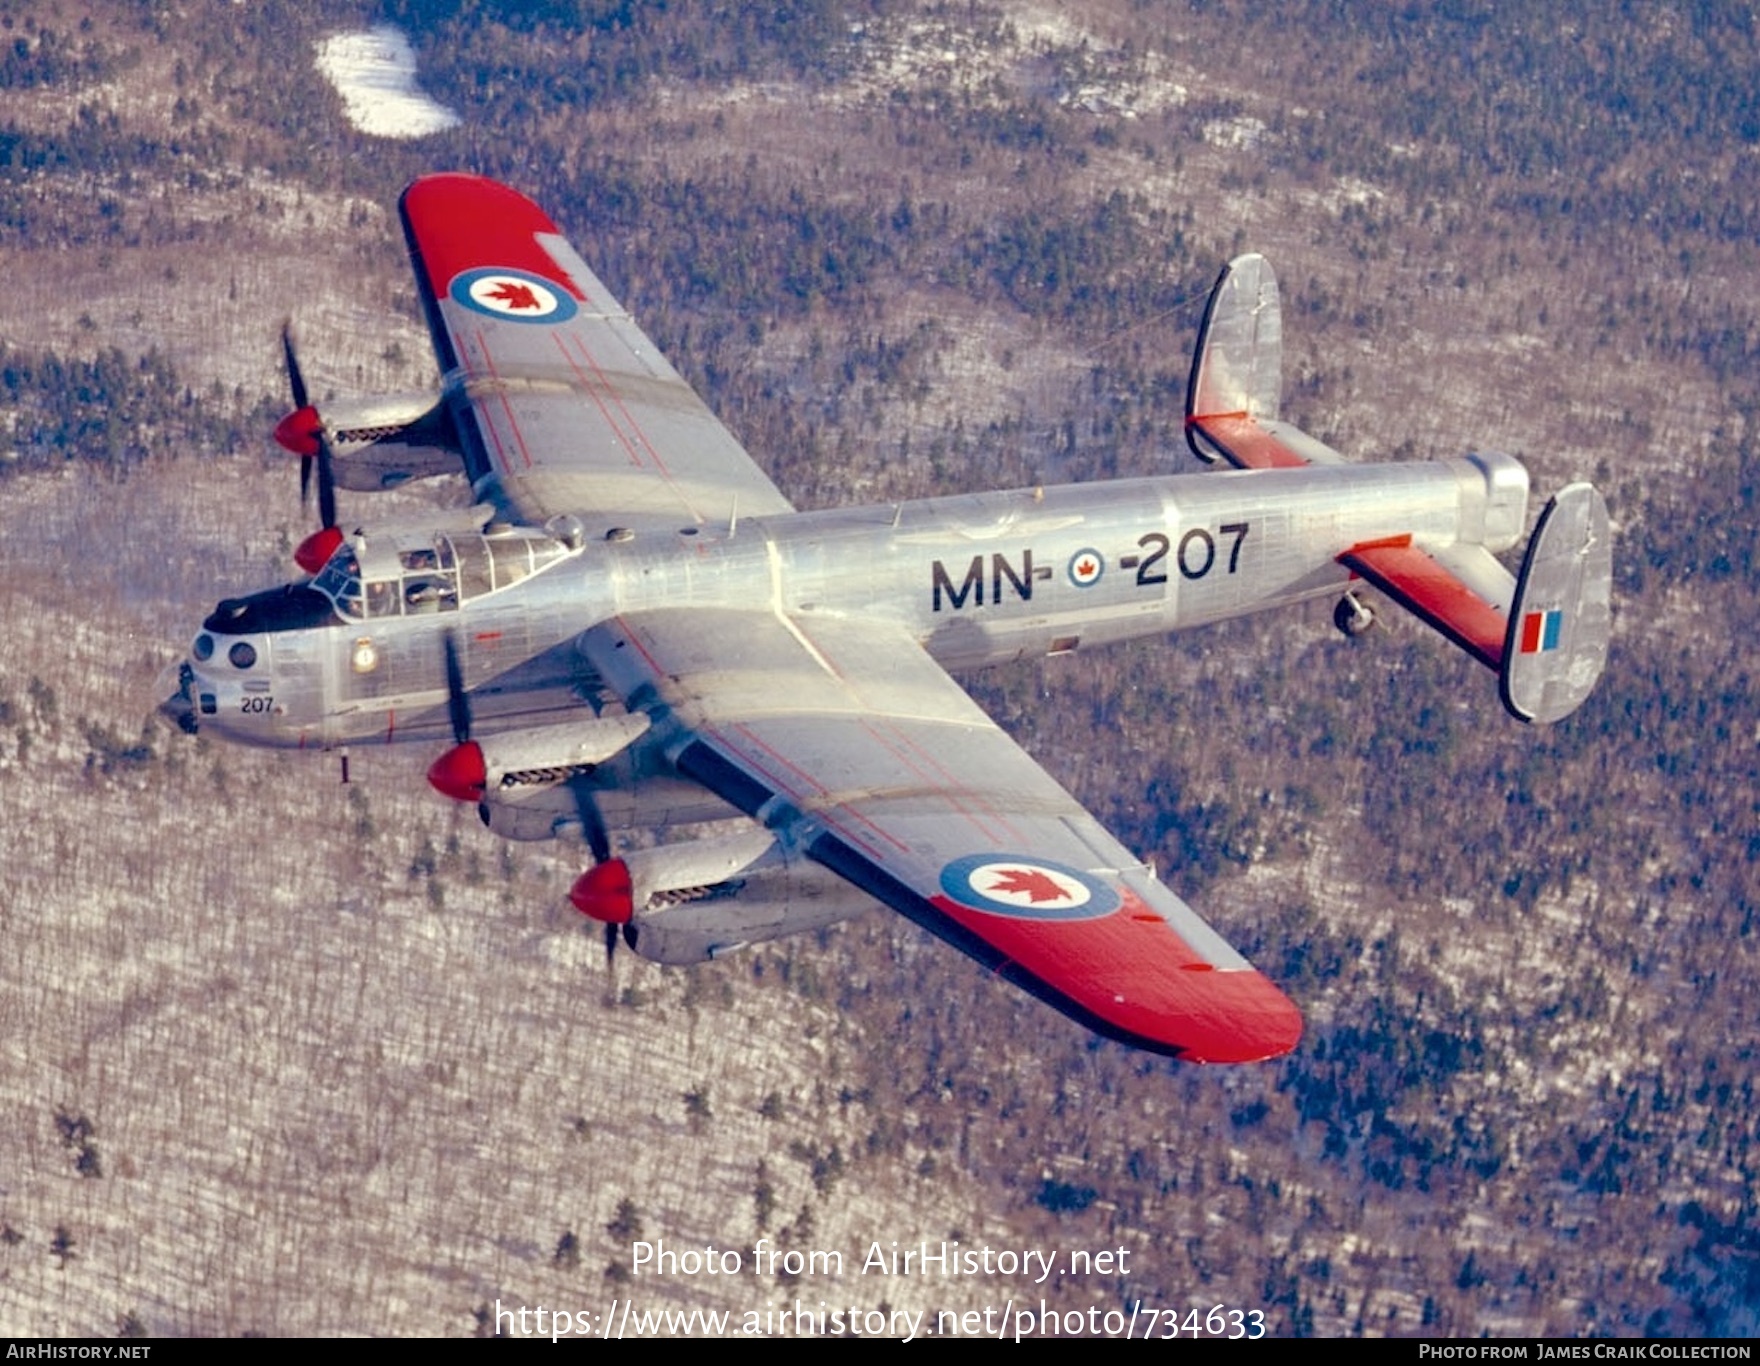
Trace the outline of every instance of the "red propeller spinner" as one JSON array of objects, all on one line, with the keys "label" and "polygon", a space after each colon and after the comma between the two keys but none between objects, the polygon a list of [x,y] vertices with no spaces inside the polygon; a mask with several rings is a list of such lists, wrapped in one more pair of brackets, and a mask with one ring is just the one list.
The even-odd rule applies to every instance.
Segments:
[{"label": "red propeller spinner", "polygon": [[620,857],[593,864],[574,882],[569,895],[570,901],[583,915],[608,925],[625,925],[633,918],[633,886],[628,866]]},{"label": "red propeller spinner", "polygon": [[473,740],[466,740],[445,751],[430,766],[427,776],[431,785],[442,794],[460,802],[479,803],[485,795],[487,775],[485,757],[480,744]]},{"label": "red propeller spinner", "polygon": [[274,429],[274,440],[290,453],[307,458],[317,457],[322,420],[316,408],[310,405],[305,405],[286,415]]},{"label": "red propeller spinner", "polygon": [[329,560],[344,539],[343,533],[335,526],[323,527],[305,538],[295,550],[294,559],[301,569],[310,574],[317,574]]}]

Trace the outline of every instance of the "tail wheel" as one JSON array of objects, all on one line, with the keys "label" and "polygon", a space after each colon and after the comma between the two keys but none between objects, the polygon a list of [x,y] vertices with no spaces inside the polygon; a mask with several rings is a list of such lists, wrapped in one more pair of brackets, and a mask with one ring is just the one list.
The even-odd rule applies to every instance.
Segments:
[{"label": "tail wheel", "polygon": [[1336,604],[1333,615],[1334,624],[1341,633],[1350,638],[1358,637],[1368,631],[1377,622],[1374,611],[1358,599],[1354,593],[1347,592]]}]

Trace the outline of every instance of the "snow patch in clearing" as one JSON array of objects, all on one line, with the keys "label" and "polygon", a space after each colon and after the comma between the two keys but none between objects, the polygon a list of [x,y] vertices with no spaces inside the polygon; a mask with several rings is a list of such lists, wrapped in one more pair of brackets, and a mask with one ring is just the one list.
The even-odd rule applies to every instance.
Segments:
[{"label": "snow patch in clearing", "polygon": [[1231,119],[1214,121],[1206,124],[1203,130],[1203,138],[1210,144],[1227,149],[1250,149],[1259,145],[1267,135],[1267,127],[1260,119],[1243,115]]},{"label": "snow patch in clearing", "polygon": [[356,129],[372,136],[410,139],[437,133],[460,123],[458,116],[423,93],[416,85],[416,61],[413,49],[402,31],[384,24],[366,32],[338,34],[318,44],[317,66],[344,100],[345,116]]}]

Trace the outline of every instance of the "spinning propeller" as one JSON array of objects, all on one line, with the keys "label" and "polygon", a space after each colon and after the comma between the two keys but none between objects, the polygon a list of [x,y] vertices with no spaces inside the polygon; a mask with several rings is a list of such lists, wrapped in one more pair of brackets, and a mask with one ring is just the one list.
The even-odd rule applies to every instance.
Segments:
[{"label": "spinning propeller", "polygon": [[[625,861],[612,857],[608,831],[584,774],[567,780],[593,864],[572,887],[569,900],[584,914],[603,923],[608,968],[614,959],[620,926],[627,924],[633,914],[631,878]],[[485,802],[488,779],[487,760],[481,745],[470,737],[473,719],[455,634],[449,630],[443,637],[449,715],[454,745],[435,760],[428,770],[428,782],[445,796],[481,805]]]},{"label": "spinning propeller", "polygon": [[286,450],[301,457],[301,507],[308,503],[314,463],[316,467],[321,529],[305,539],[295,551],[295,560],[308,573],[317,574],[344,539],[337,526],[333,457],[321,417],[311,402],[293,342],[290,323],[284,323],[282,334],[284,360],[295,410],[282,419],[274,431],[275,440]]},{"label": "spinning propeller", "polygon": [[[583,834],[593,859],[593,866],[571,887],[570,900],[584,914],[603,921],[607,968],[613,964],[621,925],[627,923],[633,911],[630,874],[624,860],[611,858],[609,837],[603,820],[584,777],[575,777],[567,784],[575,800]],[[596,877],[601,884],[593,895],[585,898],[577,894],[583,885]]]}]

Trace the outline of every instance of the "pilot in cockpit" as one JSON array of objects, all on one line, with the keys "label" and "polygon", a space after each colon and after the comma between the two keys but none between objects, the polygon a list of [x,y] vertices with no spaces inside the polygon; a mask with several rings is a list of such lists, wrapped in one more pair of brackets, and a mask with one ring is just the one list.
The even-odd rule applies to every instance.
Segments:
[{"label": "pilot in cockpit", "polygon": [[422,614],[455,609],[457,605],[455,588],[447,578],[439,575],[410,575],[404,581],[405,611],[409,614]]},{"label": "pilot in cockpit", "polygon": [[365,586],[368,617],[377,618],[397,614],[396,587],[391,581],[369,581]]}]

